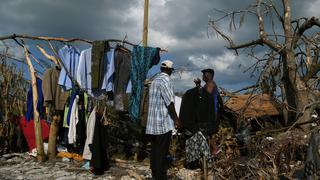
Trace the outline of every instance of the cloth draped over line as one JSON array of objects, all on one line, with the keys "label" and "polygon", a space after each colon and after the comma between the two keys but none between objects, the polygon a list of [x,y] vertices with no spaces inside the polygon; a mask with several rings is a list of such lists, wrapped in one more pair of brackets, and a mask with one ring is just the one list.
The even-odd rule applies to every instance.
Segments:
[{"label": "cloth draped over line", "polygon": [[92,50],[91,57],[92,57],[91,62],[91,86],[92,90],[100,90],[102,86],[106,69],[107,61],[106,63],[105,53],[109,51],[110,49],[110,47],[108,41],[94,41],[92,46]]},{"label": "cloth draped over line", "polygon": [[79,121],[78,106],[79,97],[80,96],[76,95],[75,99],[72,105],[70,116],[70,122],[68,134],[68,142],[69,144],[73,144],[76,143],[76,126]]},{"label": "cloth draped over line", "polygon": [[131,62],[131,70],[130,75],[132,86],[132,91],[130,99],[129,109],[131,118],[135,121],[138,121],[140,112],[141,99],[143,92],[144,82],[147,76],[148,70],[154,65],[158,64],[160,60],[160,48],[146,47],[138,46],[134,46],[133,48]]},{"label": "cloth draped over line", "polygon": [[93,140],[94,133],[94,129],[96,120],[96,108],[95,106],[91,113],[89,117],[87,122],[86,137],[87,137],[85,143],[84,152],[83,150],[83,155],[82,155],[84,159],[91,160],[92,156],[92,154],[90,150],[89,145],[92,144]]},{"label": "cloth draped over line", "polygon": [[77,95],[79,95],[80,91],[80,90],[75,88],[76,89],[74,89],[71,91],[71,95],[69,100],[67,113],[64,115],[66,115],[64,121],[64,127],[68,128],[70,124],[70,120],[72,108]]},{"label": "cloth draped over line", "polygon": [[106,61],[103,63],[105,67],[102,72],[103,80],[101,87],[98,89],[93,89],[92,86],[92,73],[93,75],[92,68],[92,48],[88,48],[90,49],[82,50],[80,56],[79,61],[79,65],[76,79],[81,88],[87,90],[88,94],[94,97],[97,97],[109,91],[113,91],[113,86],[114,81],[113,81],[115,69],[114,66],[114,49],[109,50],[111,51],[105,52],[103,61]]},{"label": "cloth draped over line", "polygon": [[44,105],[47,106],[51,103],[54,107],[55,110],[64,110],[64,107],[68,97],[68,93],[63,91],[63,89],[58,85],[58,81],[60,72],[61,71],[54,67],[49,69],[45,72],[43,77],[42,88],[44,100]]},{"label": "cloth draped over line", "polygon": [[107,70],[106,75],[103,82],[102,87],[104,89],[108,92],[109,91],[113,91],[114,87],[114,81],[115,65],[114,52],[115,54],[115,48],[113,48],[107,53],[107,57],[104,58],[107,58]]},{"label": "cloth draped over line", "polygon": [[93,167],[95,172],[97,172],[101,173],[109,169],[110,165],[109,164],[109,159],[107,151],[108,147],[107,142],[108,144],[108,138],[107,134],[108,130],[106,125],[105,127],[101,121],[102,117],[103,116],[97,115],[95,120],[93,137],[92,144],[89,145],[90,150],[92,153],[91,161],[90,163]]},{"label": "cloth draped over line", "polygon": [[[39,113],[40,119],[42,119],[44,118],[45,110],[43,106],[44,104],[44,99],[42,89],[42,80],[40,78],[36,78],[37,92],[38,94],[37,109]],[[25,117],[26,115],[26,120],[29,121],[32,119],[33,119],[34,114],[33,111],[33,96],[32,87],[31,85],[27,94],[27,111]]]},{"label": "cloth draped over line", "polygon": [[[78,68],[80,52],[78,49],[70,45],[65,45],[65,46],[61,48],[58,52],[58,54],[62,62],[60,63],[64,64],[60,67],[62,67],[59,78],[58,84],[61,85],[64,90],[68,90],[72,89],[73,85],[72,79],[73,80],[77,79],[76,78]],[[69,72],[71,77],[68,76],[67,71]]]},{"label": "cloth draped over line", "polygon": [[119,46],[118,45],[115,49],[114,58],[114,66],[115,70],[114,77],[114,106],[116,110],[124,111],[123,97],[126,92],[127,88],[130,79],[131,59],[130,61],[131,56],[129,51],[125,50],[123,50],[123,47]]}]

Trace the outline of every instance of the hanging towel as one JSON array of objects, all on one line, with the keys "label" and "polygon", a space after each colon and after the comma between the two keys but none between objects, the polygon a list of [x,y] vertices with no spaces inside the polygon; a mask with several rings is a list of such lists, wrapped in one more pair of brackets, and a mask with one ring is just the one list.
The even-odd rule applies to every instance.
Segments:
[{"label": "hanging towel", "polygon": [[[80,51],[74,47],[70,45],[66,45],[58,51],[58,54],[62,62],[61,66],[62,68],[60,73],[59,78],[58,84],[62,86],[64,89],[65,90],[69,90],[73,87],[73,83],[72,80],[75,80],[77,73],[79,61]],[[69,72],[71,77],[69,77],[67,71]]]},{"label": "hanging towel", "polygon": [[132,85],[132,89],[129,107],[130,115],[133,120],[136,121],[139,119],[140,109],[141,99],[143,92],[144,81],[145,81],[148,71],[152,66],[159,63],[160,59],[160,54],[159,56],[160,48],[146,47],[138,46],[134,46],[133,48],[131,62],[131,69],[130,76]]}]

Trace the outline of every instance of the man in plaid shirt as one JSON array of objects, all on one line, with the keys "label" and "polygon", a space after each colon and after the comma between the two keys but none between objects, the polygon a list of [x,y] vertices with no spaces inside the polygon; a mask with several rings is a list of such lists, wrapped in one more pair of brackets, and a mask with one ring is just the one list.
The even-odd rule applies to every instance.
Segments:
[{"label": "man in plaid shirt", "polygon": [[176,129],[175,128],[175,124],[179,128],[181,124],[174,107],[174,100],[175,96],[173,90],[173,86],[172,81],[170,77],[173,71],[173,62],[169,60],[164,60],[161,65],[161,73],[156,76],[152,82],[149,91],[149,106],[147,122],[146,133],[151,136],[151,151],[150,164],[153,178],[156,180],[160,180],[167,179],[167,171],[166,156],[168,152],[171,138],[172,130]]}]

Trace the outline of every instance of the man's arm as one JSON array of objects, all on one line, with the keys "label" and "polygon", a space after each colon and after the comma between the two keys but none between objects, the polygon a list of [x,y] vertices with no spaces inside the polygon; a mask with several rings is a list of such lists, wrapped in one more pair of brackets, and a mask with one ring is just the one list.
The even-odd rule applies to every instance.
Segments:
[{"label": "man's arm", "polygon": [[224,106],[222,98],[220,95],[219,91],[218,94],[218,102],[219,108],[217,109],[221,109],[219,110],[224,111]]},{"label": "man's arm", "polygon": [[169,114],[174,121],[175,125],[178,127],[176,128],[180,128],[181,126],[181,122],[177,115],[174,105],[175,104],[171,102],[168,107],[169,113]]}]

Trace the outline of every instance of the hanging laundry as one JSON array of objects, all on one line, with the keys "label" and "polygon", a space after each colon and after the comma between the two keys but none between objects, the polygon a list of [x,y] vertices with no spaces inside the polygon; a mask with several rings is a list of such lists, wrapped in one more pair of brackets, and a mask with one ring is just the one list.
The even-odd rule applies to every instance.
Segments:
[{"label": "hanging laundry", "polygon": [[114,84],[115,66],[115,57],[114,59],[115,48],[113,48],[108,52],[106,54],[105,59],[107,59],[107,68],[105,77],[103,81],[102,88],[104,90],[108,92],[113,91],[114,89]]},{"label": "hanging laundry", "polygon": [[79,95],[80,90],[76,88],[71,91],[71,95],[69,101],[67,105],[67,107],[65,107],[65,113],[63,123],[63,127],[68,128],[70,124],[70,120],[72,107],[74,103],[74,99],[75,100],[77,95]]},{"label": "hanging laundry", "polygon": [[79,58],[79,62],[76,79],[81,89],[83,89],[87,90],[89,94],[92,94],[91,89],[91,52],[92,48],[91,48],[81,51]]},{"label": "hanging laundry", "polygon": [[78,107],[78,122],[76,125],[76,141],[75,152],[82,154],[84,149],[86,138],[86,121],[87,123],[86,114],[86,109],[87,97],[84,91],[80,90],[79,96]]},{"label": "hanging laundry", "polygon": [[79,97],[80,96],[76,95],[75,99],[72,105],[72,107],[70,113],[70,120],[68,136],[68,142],[69,144],[73,144],[76,143],[76,126],[79,121],[78,112],[78,105]]},{"label": "hanging laundry", "polygon": [[[65,90],[70,90],[74,85],[72,80],[75,80],[77,73],[79,62],[80,51],[76,48],[70,45],[66,45],[58,51],[58,54],[62,62],[61,66],[62,68],[60,73],[59,78],[58,84],[62,86],[64,89]],[[70,78],[69,76],[70,74]]]},{"label": "hanging laundry", "polygon": [[102,86],[106,68],[105,59],[105,53],[109,51],[110,49],[110,47],[108,41],[94,41],[92,47],[92,53],[91,72],[92,81],[91,79],[92,90],[100,90]]},{"label": "hanging laundry", "polygon": [[132,85],[131,80],[130,80],[127,86],[126,92],[127,94],[132,92]]},{"label": "hanging laundry", "polygon": [[[29,152],[30,151],[35,148],[36,148],[35,132],[34,127],[34,120],[32,119],[31,118],[28,122],[26,118],[27,117],[21,117],[20,122],[20,126],[27,142],[29,148]],[[49,125],[44,121],[46,120],[41,119],[40,121],[42,133],[42,138],[43,140],[47,140],[49,136]]]},{"label": "hanging laundry", "polygon": [[79,64],[76,79],[81,88],[87,91],[89,95],[96,97],[100,96],[101,95],[105,92],[114,90],[113,89],[113,85],[114,67],[114,62],[113,57],[114,49],[111,49],[111,51],[106,52],[104,56],[104,63],[105,67],[103,73],[102,71],[103,76],[103,80],[102,85],[100,89],[92,89],[92,73],[91,69],[92,65],[92,48],[90,48],[85,50],[81,51],[79,59]]},{"label": "hanging laundry", "polygon": [[95,120],[96,120],[94,129],[93,142],[89,146],[92,153],[91,163],[93,168],[92,171],[95,175],[100,175],[102,174],[110,168],[107,148],[108,148],[107,144],[108,139],[107,132],[107,126],[104,126],[101,121],[102,117],[102,116],[97,115]]},{"label": "hanging laundry", "polygon": [[50,104],[54,105],[54,109],[57,110],[64,110],[64,107],[68,97],[68,93],[63,91],[61,87],[58,84],[58,80],[60,72],[60,70],[56,67],[48,69],[47,69],[43,77],[42,88],[44,99],[44,105],[48,107],[49,103]]},{"label": "hanging laundry", "polygon": [[131,61],[130,60],[130,51],[121,46],[117,46],[115,50],[114,57],[115,65],[114,86],[114,106],[116,110],[122,111],[124,110],[123,97],[126,92],[127,88],[130,78]]},{"label": "hanging laundry", "polygon": [[[40,78],[36,78],[38,97],[37,105],[37,109],[39,113],[40,117],[40,119],[43,119],[45,115],[45,108],[43,107],[44,101],[44,99],[42,89],[42,80]],[[29,121],[32,119],[33,119],[34,114],[33,113],[33,99],[32,86],[30,86],[27,96],[27,105],[26,120]]]},{"label": "hanging laundry", "polygon": [[69,126],[68,125],[68,121],[67,123],[68,119],[67,121],[68,117],[69,108],[70,104],[69,106],[70,98],[66,105],[64,110],[63,119],[63,128],[68,128]]},{"label": "hanging laundry", "polygon": [[201,158],[201,155],[204,155],[208,160],[211,159],[211,152],[208,144],[206,139],[203,134],[200,131],[198,132],[188,139],[186,141],[186,161],[188,162],[192,162]]},{"label": "hanging laundry", "polygon": [[94,129],[96,120],[96,108],[95,106],[89,117],[87,123],[87,127],[86,132],[87,136],[83,153],[83,158],[89,160],[91,160],[92,154],[89,148],[89,145],[92,144],[93,140],[94,133]]},{"label": "hanging laundry", "polygon": [[130,76],[132,85],[132,89],[129,107],[130,115],[132,119],[136,121],[139,119],[140,109],[141,99],[143,92],[144,81],[145,81],[148,71],[152,66],[158,64],[160,60],[160,54],[159,56],[160,48],[145,47],[139,46],[134,46],[133,48],[131,62],[131,71]]}]

